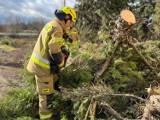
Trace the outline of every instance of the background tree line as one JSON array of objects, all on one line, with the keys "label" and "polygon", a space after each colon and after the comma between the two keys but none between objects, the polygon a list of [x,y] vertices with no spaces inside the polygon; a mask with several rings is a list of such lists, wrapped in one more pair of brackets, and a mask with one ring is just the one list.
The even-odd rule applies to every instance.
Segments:
[{"label": "background tree line", "polygon": [[45,25],[46,21],[42,18],[38,19],[30,20],[27,22],[23,20],[22,19],[20,16],[15,16],[11,15],[7,17],[5,22],[4,24],[0,24],[0,32],[12,33],[25,32],[40,32],[43,26]]}]

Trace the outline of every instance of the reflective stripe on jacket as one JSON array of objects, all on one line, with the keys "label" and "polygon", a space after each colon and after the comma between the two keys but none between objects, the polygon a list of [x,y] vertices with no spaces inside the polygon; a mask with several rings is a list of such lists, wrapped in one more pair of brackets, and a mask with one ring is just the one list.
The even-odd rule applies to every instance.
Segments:
[{"label": "reflective stripe on jacket", "polygon": [[34,62],[40,66],[44,67],[45,68],[50,69],[50,61],[48,61],[48,60],[43,58],[37,54],[33,52],[31,58]]}]

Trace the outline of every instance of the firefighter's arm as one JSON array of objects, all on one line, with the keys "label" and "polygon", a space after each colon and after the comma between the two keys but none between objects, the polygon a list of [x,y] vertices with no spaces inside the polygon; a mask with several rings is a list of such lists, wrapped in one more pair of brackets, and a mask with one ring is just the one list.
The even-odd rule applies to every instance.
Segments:
[{"label": "firefighter's arm", "polygon": [[[63,36],[62,38],[63,33],[62,29],[54,28],[55,30],[51,36],[51,38],[48,44],[50,56],[51,56],[51,61],[50,59],[51,63],[51,69],[52,69],[52,66],[57,66],[60,70],[61,66],[62,68],[64,64],[63,52],[62,54],[61,48],[63,45],[64,41]],[[55,68],[53,68],[53,69],[57,69]]]},{"label": "firefighter's arm", "polygon": [[72,28],[71,30],[67,32],[68,38],[67,43],[68,41],[68,44],[72,46],[73,45],[75,45],[79,43],[80,42],[80,38],[78,32],[76,28]]}]

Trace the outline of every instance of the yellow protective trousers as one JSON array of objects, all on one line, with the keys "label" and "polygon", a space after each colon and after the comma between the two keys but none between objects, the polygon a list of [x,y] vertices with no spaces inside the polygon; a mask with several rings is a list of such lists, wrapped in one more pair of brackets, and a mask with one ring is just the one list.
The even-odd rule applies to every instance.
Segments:
[{"label": "yellow protective trousers", "polygon": [[51,111],[50,106],[52,102],[53,96],[54,98],[53,94],[55,89],[54,88],[54,84],[58,79],[57,75],[55,74],[48,74],[50,75],[45,75],[41,76],[35,75],[37,89],[39,96],[39,115],[41,120],[46,120],[52,117],[52,115],[53,111]]}]

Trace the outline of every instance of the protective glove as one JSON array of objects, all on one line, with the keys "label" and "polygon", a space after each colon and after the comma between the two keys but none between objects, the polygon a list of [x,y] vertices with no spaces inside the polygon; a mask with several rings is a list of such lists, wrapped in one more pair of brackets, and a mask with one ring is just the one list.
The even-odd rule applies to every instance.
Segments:
[{"label": "protective glove", "polygon": [[61,52],[57,52],[59,53],[55,53],[51,54],[50,59],[51,74],[52,73],[59,73],[61,68],[63,67],[64,63],[63,53]]},{"label": "protective glove", "polygon": [[69,36],[69,35],[65,33],[64,35],[63,33],[63,38],[64,38],[66,42],[73,43],[73,41]]},{"label": "protective glove", "polygon": [[60,72],[60,68],[59,67],[54,61],[50,61],[50,65],[51,69],[50,70],[52,74],[56,74]]}]

